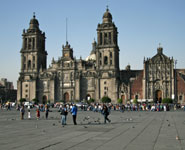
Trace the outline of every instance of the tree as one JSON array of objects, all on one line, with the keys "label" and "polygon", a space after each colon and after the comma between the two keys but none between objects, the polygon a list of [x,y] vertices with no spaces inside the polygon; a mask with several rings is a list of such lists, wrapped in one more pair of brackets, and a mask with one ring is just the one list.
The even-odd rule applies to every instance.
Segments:
[{"label": "tree", "polygon": [[79,100],[74,100],[75,103],[79,103]]},{"label": "tree", "polygon": [[162,103],[173,103],[173,100],[170,98],[164,98],[163,100],[162,98]]},{"label": "tree", "polygon": [[118,100],[117,98],[117,103],[120,104],[122,104],[123,101],[120,97]]},{"label": "tree", "polygon": [[35,102],[33,103],[37,105],[39,102],[39,100],[35,98],[31,101]]},{"label": "tree", "polygon": [[133,101],[134,104],[137,104],[138,102],[137,98],[136,100],[135,98]]},{"label": "tree", "polygon": [[103,96],[101,100],[102,102],[103,103],[110,103],[111,101],[111,100],[108,96],[104,96],[104,98]]},{"label": "tree", "polygon": [[87,101],[88,104],[93,103],[96,101],[92,98],[88,100]]},{"label": "tree", "polygon": [[25,98],[21,98],[19,101],[22,106],[22,103],[27,101],[26,100]]}]

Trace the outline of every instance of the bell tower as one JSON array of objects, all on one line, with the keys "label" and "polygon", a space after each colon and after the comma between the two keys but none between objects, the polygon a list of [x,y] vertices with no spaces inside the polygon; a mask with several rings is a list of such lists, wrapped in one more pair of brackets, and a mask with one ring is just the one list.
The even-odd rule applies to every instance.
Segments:
[{"label": "bell tower", "polygon": [[69,45],[67,41],[66,40],[66,45],[64,46],[65,45],[62,46],[63,50],[62,53],[63,51],[63,58],[69,59],[69,60],[73,59],[73,50],[70,45],[70,43]]},{"label": "bell tower", "polygon": [[47,62],[47,53],[45,49],[45,33],[40,30],[39,27],[39,23],[34,14],[32,19],[30,21],[29,27],[25,32],[25,28],[23,31],[22,38],[23,39],[21,51],[20,50],[21,56],[21,69],[19,78],[17,82],[17,99],[19,100],[24,97],[27,101],[30,101],[34,99],[34,98],[38,98],[38,95],[39,81],[38,77],[40,72],[44,71],[47,67],[46,68]]},{"label": "bell tower", "polygon": [[46,69],[47,61],[47,53],[45,50],[45,33],[40,30],[39,27],[39,23],[34,14],[32,19],[30,20],[30,24],[28,29],[26,30],[28,31],[23,30],[22,39],[23,37],[22,48],[20,52],[21,54],[21,73],[36,73],[42,70]]},{"label": "bell tower", "polygon": [[96,60],[97,66],[100,70],[110,70],[119,71],[119,49],[117,41],[118,31],[117,33],[117,28],[112,20],[112,16],[110,12],[109,11],[108,6],[103,16],[103,20],[101,24],[98,24],[97,33],[97,37],[98,41],[97,46]]}]

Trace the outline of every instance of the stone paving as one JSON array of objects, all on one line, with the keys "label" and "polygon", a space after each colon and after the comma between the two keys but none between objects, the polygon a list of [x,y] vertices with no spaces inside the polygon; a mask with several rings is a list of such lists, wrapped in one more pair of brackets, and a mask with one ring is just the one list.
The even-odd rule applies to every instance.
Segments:
[{"label": "stone paving", "polygon": [[122,112],[112,111],[109,117],[111,119],[111,123],[103,124],[103,116],[99,113],[85,111],[78,111],[77,121],[78,125],[72,125],[72,115],[68,113],[67,124],[64,128],[60,123],[60,115],[55,108],[49,114],[49,120],[44,119],[44,112],[41,112],[41,119],[36,121],[36,114],[35,110],[31,110],[32,120],[27,120],[27,112],[25,115],[25,120],[20,120],[20,113],[14,109],[10,110],[12,111],[0,110],[0,150],[8,150],[12,149],[21,150],[92,150],[161,150],[181,150],[185,149],[185,111],[155,112]]}]

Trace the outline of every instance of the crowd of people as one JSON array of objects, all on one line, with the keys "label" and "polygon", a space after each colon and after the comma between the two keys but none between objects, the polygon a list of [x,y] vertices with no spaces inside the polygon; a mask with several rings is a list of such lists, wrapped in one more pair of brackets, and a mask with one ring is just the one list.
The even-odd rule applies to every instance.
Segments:
[{"label": "crowd of people", "polygon": [[[85,111],[90,111],[97,112],[101,113],[104,117],[104,123],[111,122],[111,121],[108,117],[110,113],[112,110],[117,111],[123,112],[126,111],[170,111],[170,109],[176,110],[180,108],[184,109],[185,112],[185,105],[184,107],[180,105],[174,104],[159,104],[161,103],[155,104],[148,103],[147,105],[146,103],[140,104],[142,103],[136,104],[125,104],[127,105],[120,104],[116,104],[114,105],[110,103],[109,104],[93,103],[89,104],[84,104],[78,105],[70,103],[71,104],[67,104],[53,105],[48,104],[42,105],[44,104],[39,105],[35,105],[36,109],[34,110],[36,110],[35,115],[36,113],[36,119],[39,120],[40,118],[40,113],[43,112],[45,113],[45,119],[48,119],[49,113],[50,111],[51,113],[50,107],[56,107],[61,116],[61,125],[63,126],[67,125],[67,119],[68,113],[71,113],[74,126],[75,125],[77,125],[77,114],[78,110]],[[30,119],[32,118],[31,113],[31,109],[33,109],[29,105],[26,107],[23,105],[17,104],[16,108],[19,112],[20,110],[20,118],[22,121],[25,117],[25,111],[27,111],[27,118]],[[4,106],[7,110],[11,110],[11,104],[9,103],[6,104],[8,105],[1,105],[1,110]]]}]

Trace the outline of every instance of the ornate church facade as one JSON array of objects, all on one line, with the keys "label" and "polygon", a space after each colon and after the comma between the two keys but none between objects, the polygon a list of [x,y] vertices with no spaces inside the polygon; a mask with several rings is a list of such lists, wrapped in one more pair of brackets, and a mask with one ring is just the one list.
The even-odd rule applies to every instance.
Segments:
[{"label": "ornate church facade", "polygon": [[62,56],[57,60],[53,60],[47,69],[47,52],[45,49],[45,33],[39,29],[39,23],[35,16],[30,20],[30,24],[28,29],[23,31],[22,35],[23,39],[21,51],[21,69],[18,81],[17,82],[17,99],[25,98],[29,101],[36,98],[41,103],[46,103],[48,100],[54,103],[62,100],[66,102],[74,102],[75,100],[82,101],[92,98],[98,103],[103,96],[111,97],[112,103],[117,103],[117,98],[122,98],[125,104],[128,100],[137,99],[143,101],[149,100],[160,103],[163,98],[172,98],[183,104],[185,100],[185,70],[183,69],[179,70],[174,68],[174,59],[168,57],[163,54],[163,48],[159,47],[155,56],[151,58],[144,59],[144,70],[131,70],[130,66],[128,65],[125,70],[120,70],[119,65],[119,58],[118,33],[117,28],[112,20],[112,16],[108,9],[107,9],[103,16],[102,24],[98,24],[97,31],[97,41],[92,42],[92,51],[86,60],[73,57],[73,50],[68,42],[62,48]]}]

